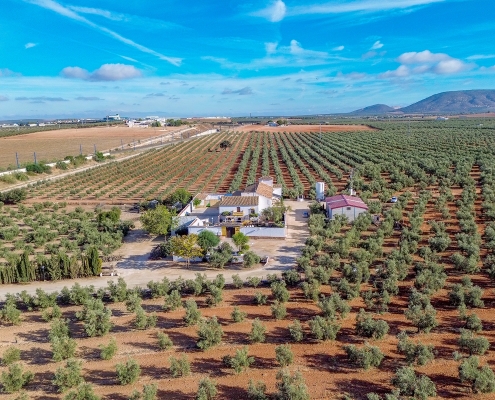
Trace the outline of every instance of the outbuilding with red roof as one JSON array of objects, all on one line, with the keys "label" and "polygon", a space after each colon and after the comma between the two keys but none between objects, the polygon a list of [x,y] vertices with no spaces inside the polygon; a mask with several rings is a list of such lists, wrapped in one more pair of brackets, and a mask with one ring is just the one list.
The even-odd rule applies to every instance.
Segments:
[{"label": "outbuilding with red roof", "polygon": [[325,198],[326,208],[328,218],[333,219],[337,215],[345,215],[350,222],[354,221],[358,215],[368,210],[368,206],[360,198],[355,196],[340,195],[337,195]]}]

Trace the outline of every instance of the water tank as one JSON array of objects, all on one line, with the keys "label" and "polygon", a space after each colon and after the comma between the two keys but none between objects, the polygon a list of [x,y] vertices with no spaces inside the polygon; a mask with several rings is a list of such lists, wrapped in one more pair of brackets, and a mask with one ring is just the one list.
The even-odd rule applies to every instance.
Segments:
[{"label": "water tank", "polygon": [[325,197],[325,183],[323,182],[317,182],[316,185],[316,199],[319,200],[323,200]]}]

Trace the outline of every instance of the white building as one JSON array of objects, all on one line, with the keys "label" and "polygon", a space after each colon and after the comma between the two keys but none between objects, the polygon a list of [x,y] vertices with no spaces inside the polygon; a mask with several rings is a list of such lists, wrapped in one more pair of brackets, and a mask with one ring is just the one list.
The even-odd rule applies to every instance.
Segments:
[{"label": "white building", "polygon": [[327,214],[328,218],[333,219],[337,215],[345,215],[348,219],[351,222],[355,220],[359,214],[367,212],[368,206],[358,197],[343,195],[335,195],[337,196],[328,197],[325,199]]}]

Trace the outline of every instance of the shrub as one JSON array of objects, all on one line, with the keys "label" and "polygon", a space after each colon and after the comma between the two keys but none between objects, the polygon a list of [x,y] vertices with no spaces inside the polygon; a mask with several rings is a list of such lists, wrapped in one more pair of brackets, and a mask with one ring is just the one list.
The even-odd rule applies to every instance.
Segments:
[{"label": "shrub", "polygon": [[190,299],[185,302],[185,307],[186,311],[185,315],[183,319],[187,326],[189,326],[194,325],[198,323],[201,317],[201,313],[198,308],[196,302],[192,299]]},{"label": "shrub", "polygon": [[62,317],[62,313],[60,307],[56,305],[54,305],[51,309],[47,309],[43,311],[42,315],[42,319],[46,321],[51,321],[55,319],[58,319]]},{"label": "shrub", "polygon": [[225,356],[223,359],[224,364],[230,368],[234,369],[235,373],[238,374],[244,371],[249,368],[252,363],[254,363],[254,357],[248,355],[248,347],[244,347],[241,349],[236,350],[235,356]]},{"label": "shrub", "polygon": [[246,251],[243,257],[243,266],[246,268],[252,267],[252,266],[260,263],[260,257],[253,252],[251,251]]},{"label": "shrub", "polygon": [[280,345],[275,348],[276,359],[282,368],[283,367],[289,366],[293,361],[293,354],[289,345]]},{"label": "shrub", "polygon": [[147,329],[155,327],[157,322],[157,317],[156,313],[146,314],[144,310],[139,306],[136,310],[135,318],[134,321],[134,325],[136,329],[144,330]]},{"label": "shrub", "polygon": [[310,299],[316,302],[318,300],[320,293],[320,284],[316,279],[315,281],[314,279],[309,282],[306,281],[301,284],[301,288],[304,294],[305,298]]},{"label": "shrub", "polygon": [[129,291],[126,284],[125,280],[121,277],[119,277],[117,283],[110,281],[107,282],[107,289],[109,293],[110,298],[112,302],[121,302],[125,301],[128,297]]},{"label": "shrub", "polygon": [[290,292],[286,289],[286,285],[285,281],[276,281],[271,284],[271,287],[272,293],[276,300],[280,302],[280,303],[284,303],[288,301],[290,296]]},{"label": "shrub", "polygon": [[112,324],[110,320],[112,313],[109,308],[105,307],[101,299],[95,299],[91,298],[85,302],[84,306],[82,311],[76,313],[77,318],[84,321],[84,328],[86,333],[89,337],[102,336],[106,335],[112,327]]},{"label": "shrub", "polygon": [[278,320],[284,319],[286,317],[287,313],[286,307],[284,303],[281,303],[277,301],[276,301],[271,305],[271,309],[273,317]]},{"label": "shrub", "polygon": [[180,292],[176,289],[174,289],[167,295],[165,295],[165,300],[164,304],[163,309],[167,311],[173,311],[181,307],[182,305],[182,300]]},{"label": "shrub", "polygon": [[190,373],[190,363],[187,358],[185,354],[181,354],[183,355],[179,358],[170,357],[170,371],[173,377],[175,378],[179,377],[188,376]]},{"label": "shrub", "polygon": [[260,305],[265,305],[267,302],[267,296],[261,292],[256,292],[254,296],[254,300],[255,304]]},{"label": "shrub", "polygon": [[371,367],[378,367],[381,363],[384,357],[384,355],[378,347],[374,346],[370,346],[367,344],[362,348],[358,348],[353,345],[344,346],[344,349],[347,355],[348,359],[359,367],[364,369],[368,369]]},{"label": "shrub", "polygon": [[101,400],[99,399],[101,398],[94,394],[93,389],[91,385],[87,383],[81,383],[83,384],[79,385],[77,389],[68,393],[64,398],[64,400]]},{"label": "shrub", "polygon": [[470,314],[470,315],[466,317],[466,321],[465,328],[472,331],[477,333],[483,330],[483,327],[482,322],[479,317],[475,314]]},{"label": "shrub", "polygon": [[59,361],[67,359],[74,357],[77,345],[76,340],[72,339],[67,336],[60,337],[54,337],[50,339],[52,352],[54,353],[52,357],[54,361]]},{"label": "shrub", "polygon": [[411,396],[416,399],[425,399],[436,396],[436,386],[426,375],[417,376],[411,367],[403,367],[398,369],[392,380],[392,384],[396,387],[401,395],[406,396]]},{"label": "shrub", "polygon": [[389,326],[385,321],[381,320],[374,320],[371,314],[366,312],[361,308],[356,317],[356,331],[357,335],[370,338],[377,339],[381,339],[387,334],[389,330]]},{"label": "shrub", "polygon": [[235,306],[231,314],[232,320],[235,322],[241,322],[246,318],[247,314],[247,313],[241,311],[239,307]]},{"label": "shrub", "polygon": [[304,332],[301,324],[299,320],[295,319],[292,324],[288,327],[290,335],[293,341],[297,342],[301,342],[304,338]]},{"label": "shrub", "polygon": [[421,343],[415,344],[408,338],[407,333],[403,331],[398,335],[399,341],[397,347],[398,352],[405,355],[406,361],[410,364],[416,363],[419,365],[424,365],[433,360],[434,358],[434,352],[433,354],[434,347],[431,345],[426,345]]},{"label": "shrub", "polygon": [[130,359],[124,364],[120,363],[116,365],[117,379],[121,385],[127,385],[136,382],[141,374],[141,370],[139,365],[134,359]]},{"label": "shrub", "polygon": [[438,324],[436,320],[436,310],[429,304],[425,306],[419,305],[411,305],[411,303],[405,311],[405,315],[407,319],[411,321],[417,328],[419,332],[423,332],[427,333],[431,331],[431,329],[435,328]]},{"label": "shrub", "polygon": [[[150,293],[152,298],[155,298],[162,297],[168,294],[170,289],[170,282],[165,276],[161,282],[157,282],[153,281],[148,282],[147,286],[151,293]],[[168,254],[164,255],[168,257]]]},{"label": "shrub", "polygon": [[309,323],[311,331],[317,340],[335,340],[337,334],[340,329],[340,325],[337,324],[330,320],[324,318],[320,316],[317,316],[310,320]]},{"label": "shrub", "polygon": [[136,293],[134,292],[128,296],[126,302],[125,301],[127,311],[130,312],[136,312],[137,309],[141,308],[142,300],[140,296]]},{"label": "shrub", "polygon": [[83,380],[81,373],[82,362],[77,360],[72,359],[67,361],[65,366],[60,366],[56,371],[54,380],[51,382],[57,387],[59,392],[63,392],[69,389],[77,386],[81,384]]},{"label": "shrub", "polygon": [[20,356],[21,354],[20,349],[19,349],[15,347],[10,347],[5,350],[5,351],[2,357],[2,364],[6,366],[10,365],[11,364],[20,360]]},{"label": "shrub", "polygon": [[490,393],[495,391],[495,375],[491,369],[487,366],[480,367],[478,357],[472,356],[460,363],[458,370],[460,379],[462,383],[470,383],[472,392],[477,393]]},{"label": "shrub", "polygon": [[238,289],[242,288],[244,283],[238,274],[236,274],[232,276],[233,284],[234,287]]},{"label": "shrub", "polygon": [[223,300],[222,296],[223,292],[222,288],[220,288],[212,284],[209,289],[210,293],[206,300],[206,303],[211,307],[218,305]]},{"label": "shrub", "polygon": [[136,390],[133,392],[129,400],[156,400],[157,398],[157,386],[158,385],[154,384],[143,385],[143,389],[142,393]]},{"label": "shrub", "polygon": [[4,306],[0,311],[0,320],[4,321],[13,325],[18,325],[21,321],[20,317],[21,315],[21,311],[17,309],[14,299],[10,298],[8,298],[4,305]]},{"label": "shrub", "polygon": [[104,360],[109,360],[113,358],[117,351],[117,344],[115,338],[111,338],[109,343],[105,346],[106,345],[100,345],[101,352],[100,353],[100,358]]},{"label": "shrub", "polygon": [[13,393],[19,391],[31,381],[34,375],[31,371],[24,372],[22,365],[18,363],[14,363],[9,365],[7,371],[3,371],[0,378],[1,382],[3,386],[3,390],[8,393]]},{"label": "shrub", "polygon": [[248,285],[254,288],[257,288],[261,282],[261,278],[252,276],[254,277],[249,277],[247,280]]},{"label": "shrub", "polygon": [[173,345],[173,343],[171,339],[170,339],[168,335],[162,332],[158,332],[157,335],[158,341],[158,345],[161,351],[162,350],[166,350],[170,349]]},{"label": "shrub", "polygon": [[265,383],[261,381],[257,382],[250,380],[248,386],[248,399],[251,400],[266,400],[268,399],[265,393],[266,391],[266,387]]},{"label": "shrub", "polygon": [[197,332],[199,337],[197,344],[198,347],[203,350],[206,350],[220,343],[223,333],[223,331],[216,317],[214,317],[201,321]]},{"label": "shrub", "polygon": [[321,300],[318,303],[318,307],[322,310],[324,317],[332,320],[336,318],[338,313],[340,318],[344,318],[350,312],[350,307],[346,301],[342,299],[338,293],[334,293],[328,297],[322,296]]},{"label": "shrub", "polygon": [[277,381],[276,385],[278,390],[277,395],[277,399],[282,400],[310,400],[307,387],[301,374],[299,371],[295,372],[292,376],[288,370],[282,369],[277,374]]},{"label": "shrub", "polygon": [[475,337],[472,331],[464,329],[461,329],[461,334],[459,340],[459,345],[462,350],[467,351],[471,355],[475,354],[478,355],[482,355],[489,349],[490,345],[489,341],[483,336]]},{"label": "shrub", "polygon": [[265,334],[266,332],[266,328],[261,322],[258,317],[253,321],[249,337],[252,342],[256,343],[260,343],[265,342],[266,338]]},{"label": "shrub", "polygon": [[215,381],[211,380],[207,377],[200,380],[198,390],[196,397],[196,400],[214,400],[217,394],[217,390]]}]

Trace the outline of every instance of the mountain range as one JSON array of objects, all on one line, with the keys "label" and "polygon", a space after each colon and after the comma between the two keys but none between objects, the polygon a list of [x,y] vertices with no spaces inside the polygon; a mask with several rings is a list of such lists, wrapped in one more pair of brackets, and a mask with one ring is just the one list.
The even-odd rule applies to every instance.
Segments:
[{"label": "mountain range", "polygon": [[416,114],[447,114],[476,113],[491,112],[495,111],[495,90],[467,90],[465,91],[452,91],[439,93],[431,96],[406,107],[400,108],[393,108],[383,104],[377,104],[354,111],[348,114],[357,116],[364,115],[380,115],[393,113]]}]

